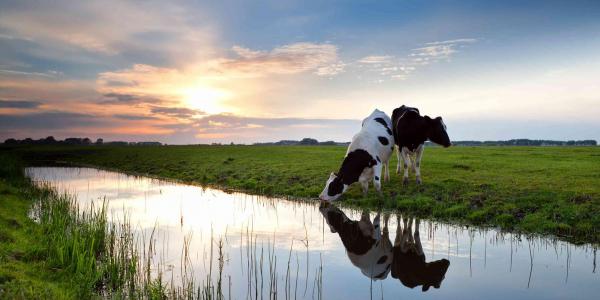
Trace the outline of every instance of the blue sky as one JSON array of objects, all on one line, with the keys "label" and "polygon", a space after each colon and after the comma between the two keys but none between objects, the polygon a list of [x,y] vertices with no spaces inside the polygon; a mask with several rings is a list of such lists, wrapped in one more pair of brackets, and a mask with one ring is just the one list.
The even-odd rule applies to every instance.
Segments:
[{"label": "blue sky", "polygon": [[110,140],[158,140],[169,143],[250,142],[313,137],[323,140],[348,141],[359,128],[360,120],[376,107],[388,112],[403,104],[418,106],[424,114],[444,117],[452,140],[485,140],[519,138],[570,139],[600,139],[600,40],[600,1],[429,1],[52,1],[1,1],[0,6],[0,139],[11,137],[80,136]]}]

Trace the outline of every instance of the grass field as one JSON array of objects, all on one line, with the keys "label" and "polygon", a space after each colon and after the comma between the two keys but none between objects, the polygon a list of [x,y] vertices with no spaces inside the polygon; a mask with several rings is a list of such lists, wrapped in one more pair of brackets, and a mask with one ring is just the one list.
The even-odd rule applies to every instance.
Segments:
[{"label": "grass field", "polygon": [[[573,241],[600,241],[600,147],[454,147],[448,148],[430,147],[425,150],[422,166],[423,186],[416,186],[413,174],[409,186],[401,185],[401,176],[391,173],[391,182],[383,183],[384,197],[378,197],[372,188],[368,197],[364,198],[357,183],[340,200],[346,204],[375,209],[392,209],[424,216],[479,225],[492,225],[507,229],[529,232],[557,234]],[[140,147],[55,147],[49,146],[4,150],[19,153],[26,161],[42,163],[62,161],[182,181],[196,184],[209,185],[268,195],[317,198],[330,172],[337,171],[345,152],[345,147],[327,146],[192,146]],[[391,163],[392,171],[396,166],[395,156]]]}]

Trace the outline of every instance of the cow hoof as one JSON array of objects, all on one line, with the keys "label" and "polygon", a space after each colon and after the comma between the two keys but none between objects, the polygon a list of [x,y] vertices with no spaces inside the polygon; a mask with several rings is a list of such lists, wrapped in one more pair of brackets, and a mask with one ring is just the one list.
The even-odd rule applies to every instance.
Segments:
[{"label": "cow hoof", "polygon": [[422,181],[420,177],[419,176],[416,180],[416,183],[419,185],[423,184],[422,183]]},{"label": "cow hoof", "polygon": [[409,181],[407,177],[406,176],[403,180],[403,185],[406,186],[409,184]]}]

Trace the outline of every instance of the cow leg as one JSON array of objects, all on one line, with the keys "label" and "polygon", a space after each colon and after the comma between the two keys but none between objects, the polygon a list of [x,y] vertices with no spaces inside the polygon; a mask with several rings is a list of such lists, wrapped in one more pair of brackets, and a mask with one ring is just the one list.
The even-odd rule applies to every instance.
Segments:
[{"label": "cow leg", "polygon": [[374,232],[373,233],[372,237],[376,240],[380,240],[381,238],[381,234],[380,217],[380,213],[379,211],[373,221]]},{"label": "cow leg", "polygon": [[401,174],[403,161],[402,153],[402,149],[401,149],[398,147],[396,147],[397,160],[398,160],[397,164],[397,168],[396,172],[399,176],[400,172]]},{"label": "cow leg", "polygon": [[385,182],[389,182],[390,181],[389,164],[389,160],[385,162],[383,166],[384,166],[384,169],[385,173],[384,178]]},{"label": "cow leg", "polygon": [[378,195],[382,195],[381,184],[381,180],[382,166],[384,166],[380,163],[377,163],[373,168],[373,183],[377,192],[380,194]]},{"label": "cow leg", "polygon": [[385,214],[384,212],[384,220],[383,235],[387,237],[389,233],[388,230],[388,226],[390,215],[387,211]]},{"label": "cow leg", "polygon": [[422,243],[421,245],[419,230],[420,220],[417,218],[415,221],[414,241],[417,251],[417,252],[419,255],[423,255],[424,253],[422,247]]},{"label": "cow leg", "polygon": [[361,219],[358,223],[361,231],[364,236],[373,236],[374,232],[373,231],[373,225],[370,219],[370,215],[368,211],[364,210],[361,215]]},{"label": "cow leg", "polygon": [[401,247],[402,237],[402,227],[400,214],[397,214],[396,217],[397,226],[395,239],[394,242],[394,247]]},{"label": "cow leg", "polygon": [[408,227],[404,229],[407,233],[407,236],[408,242],[410,245],[414,245],[414,240],[412,228],[413,224],[413,219],[411,218],[408,222]]},{"label": "cow leg", "polygon": [[416,180],[417,184],[421,184],[422,183],[421,176],[420,168],[422,156],[423,155],[424,145],[422,144],[417,148],[416,153],[415,164],[415,168]]},{"label": "cow leg", "polygon": [[363,195],[365,198],[368,194],[368,181],[366,180],[362,180],[364,181],[360,181],[360,182],[362,189]]},{"label": "cow leg", "polygon": [[404,171],[403,184],[406,185],[408,184],[409,169],[411,166],[411,161],[408,148],[404,147],[403,147],[401,152],[404,163]]},{"label": "cow leg", "polygon": [[408,226],[408,219],[407,217],[403,217],[403,227],[401,245],[401,251],[405,253],[409,250],[409,243],[411,232]]}]

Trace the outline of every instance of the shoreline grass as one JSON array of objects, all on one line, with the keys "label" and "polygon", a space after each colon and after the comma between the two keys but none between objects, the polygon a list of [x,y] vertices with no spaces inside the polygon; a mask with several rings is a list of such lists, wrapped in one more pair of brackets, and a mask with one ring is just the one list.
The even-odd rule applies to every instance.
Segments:
[{"label": "shoreline grass", "polygon": [[[424,184],[417,187],[412,176],[409,186],[402,186],[400,176],[391,172],[391,182],[383,184],[384,196],[379,198],[372,190],[367,197],[363,197],[358,186],[353,186],[340,200],[346,205],[362,208],[395,210],[419,216],[454,222],[485,226],[495,226],[505,230],[554,235],[576,243],[600,241],[600,147],[452,147],[448,149],[430,147],[425,150],[422,169]],[[320,193],[328,173],[336,170],[345,152],[345,147],[327,146],[191,146],[141,147],[64,147],[48,146],[44,147],[22,147],[10,150],[32,164],[44,164],[60,161],[193,184],[223,188],[270,196],[282,196],[288,198],[313,198]],[[396,161],[395,156],[389,164],[395,170]]]}]

